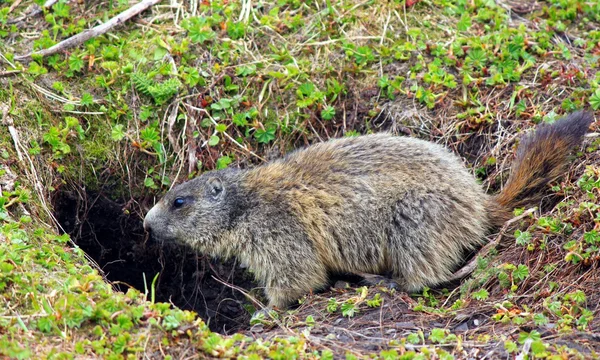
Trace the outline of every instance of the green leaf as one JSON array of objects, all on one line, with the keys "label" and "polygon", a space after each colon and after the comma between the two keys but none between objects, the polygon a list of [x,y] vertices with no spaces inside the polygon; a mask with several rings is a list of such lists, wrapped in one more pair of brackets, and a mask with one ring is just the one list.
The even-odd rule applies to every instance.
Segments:
[{"label": "green leaf", "polygon": [[549,319],[543,314],[539,313],[534,315],[533,319],[536,326],[540,326],[545,325],[549,322]]},{"label": "green leaf", "polygon": [[377,84],[380,88],[384,88],[390,85],[390,81],[388,77],[384,75],[378,80]]},{"label": "green leaf", "polygon": [[325,349],[327,350],[322,350],[320,359],[323,360],[333,360],[334,358],[333,352],[331,350]]},{"label": "green leaf", "polygon": [[596,110],[600,109],[600,88],[598,88],[594,93],[592,96],[590,96],[589,102],[593,109]]},{"label": "green leaf", "polygon": [[482,289],[478,291],[473,293],[472,292],[472,297],[477,300],[484,300],[488,299],[489,295],[489,293],[486,289]]},{"label": "green leaf", "polygon": [[81,98],[79,102],[83,105],[92,105],[94,100],[92,95],[88,93],[84,93]]},{"label": "green leaf", "polygon": [[111,137],[114,141],[118,141],[122,140],[125,136],[124,127],[122,124],[118,124],[114,126],[111,131]]},{"label": "green leaf", "polygon": [[380,352],[380,355],[382,359],[387,360],[392,360],[399,359],[399,355],[397,351],[395,349],[391,349],[389,350],[384,350]]},{"label": "green leaf", "polygon": [[231,157],[227,156],[223,156],[219,158],[216,163],[216,168],[220,170],[226,168],[233,160]]},{"label": "green leaf", "polygon": [[588,244],[592,244],[591,245],[600,243],[600,234],[595,230],[591,230],[591,231],[584,233],[583,238]]},{"label": "green leaf", "polygon": [[190,86],[195,86],[199,83],[202,78],[199,72],[196,68],[188,67],[184,68],[185,72],[183,78],[186,84]]},{"label": "green leaf", "polygon": [[431,333],[429,337],[429,340],[435,343],[443,343],[446,336],[446,331],[443,329],[437,328],[431,329]]},{"label": "green leaf", "polygon": [[45,333],[49,333],[52,329],[52,320],[49,318],[51,317],[43,317],[37,320],[37,328],[41,331]]},{"label": "green leaf", "polygon": [[586,296],[584,292],[580,290],[576,291],[565,295],[565,300],[569,300],[573,301],[578,304],[584,304],[586,300]]},{"label": "green leaf", "polygon": [[416,333],[412,333],[408,335],[406,339],[408,343],[413,344],[418,344],[422,341],[421,340],[420,336]]},{"label": "green leaf", "polygon": [[379,293],[377,293],[371,300],[367,300],[367,305],[370,307],[377,307],[381,306],[382,301],[381,297]]},{"label": "green leaf", "polygon": [[336,112],[334,107],[330,106],[326,106],[321,112],[321,117],[325,120],[330,120],[334,117]]},{"label": "green leaf", "polygon": [[519,245],[523,246],[528,244],[531,242],[532,236],[529,232],[525,231],[515,230],[516,243]]},{"label": "green leaf", "polygon": [[546,349],[546,345],[540,340],[536,340],[538,341],[533,341],[531,345],[531,350],[534,355],[540,355],[544,353]]},{"label": "green leaf", "polygon": [[182,22],[182,27],[187,30],[190,38],[193,42],[201,44],[210,40],[214,39],[216,35],[207,22],[207,19],[204,17],[193,17],[186,20]]},{"label": "green leaf", "polygon": [[519,282],[525,279],[529,274],[529,269],[526,265],[520,264],[519,264],[517,268],[513,271],[513,277],[519,281]]},{"label": "green leaf", "polygon": [[315,87],[314,84],[307,82],[308,83],[303,83],[298,89],[299,93],[305,96],[309,96],[315,91]]},{"label": "green leaf", "polygon": [[275,139],[275,129],[267,129],[265,130],[261,129],[257,129],[254,134],[254,136],[260,144],[261,143],[268,143]]},{"label": "green leaf", "polygon": [[227,25],[227,32],[230,38],[234,40],[236,40],[240,39],[244,37],[246,32],[246,26],[244,23],[240,22],[228,22]]},{"label": "green leaf", "polygon": [[468,30],[471,26],[471,17],[469,14],[465,13],[464,12],[457,24],[457,27],[459,31],[464,31]]},{"label": "green leaf", "polygon": [[128,337],[123,334],[121,334],[114,340],[113,345],[113,349],[115,353],[119,354],[124,352],[127,346],[127,338]]},{"label": "green leaf", "polygon": [[79,71],[83,68],[84,64],[84,63],[83,59],[78,56],[74,54],[72,54],[69,58],[68,62],[70,70],[75,71]]},{"label": "green leaf", "polygon": [[140,134],[140,138],[144,141],[151,143],[158,142],[160,139],[160,135],[158,131],[154,128],[153,127],[149,127],[142,130],[141,130]]},{"label": "green leaf", "polygon": [[155,183],[153,179],[149,177],[147,177],[146,179],[145,177],[144,184],[145,186],[151,188],[156,188],[156,187]]},{"label": "green leaf", "polygon": [[255,74],[257,69],[256,65],[252,64],[248,65],[242,66],[239,66],[236,70],[236,75],[239,76],[243,77]]},{"label": "green leaf", "polygon": [[313,104],[314,102],[315,101],[311,98],[306,98],[302,99],[299,99],[297,102],[297,106],[301,108],[305,108]]},{"label": "green leaf", "polygon": [[342,315],[347,317],[351,317],[355,315],[358,311],[356,304],[348,302],[344,302],[341,306]]},{"label": "green leaf", "polygon": [[330,313],[334,313],[336,310],[337,312],[338,305],[335,299],[336,298],[330,298],[327,305],[327,311]]},{"label": "green leaf", "polygon": [[529,338],[533,341],[541,340],[541,335],[538,331],[534,330],[530,332],[532,333],[522,332],[519,335],[518,341],[520,344],[524,344]]},{"label": "green leaf", "polygon": [[517,351],[518,351],[518,346],[515,342],[508,340],[506,342],[505,340],[504,346],[505,350],[509,353],[513,353]]},{"label": "green leaf", "polygon": [[223,133],[224,132],[227,130],[227,126],[224,124],[217,124],[215,127],[216,131],[219,132]]},{"label": "green leaf", "polygon": [[248,124],[248,117],[247,113],[237,113],[233,115],[232,121],[235,125],[240,126],[247,126]]},{"label": "green leaf", "polygon": [[219,143],[220,139],[219,136],[215,135],[213,135],[209,138],[208,143],[208,145],[211,146],[215,146]]},{"label": "green leaf", "polygon": [[54,4],[52,8],[53,12],[56,17],[67,18],[69,17],[70,7],[66,2],[62,2],[60,1],[55,4]]}]

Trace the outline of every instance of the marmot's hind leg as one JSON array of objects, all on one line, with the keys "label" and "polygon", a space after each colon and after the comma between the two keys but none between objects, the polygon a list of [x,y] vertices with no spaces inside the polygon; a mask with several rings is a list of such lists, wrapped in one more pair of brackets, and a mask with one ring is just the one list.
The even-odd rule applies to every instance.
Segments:
[{"label": "marmot's hind leg", "polygon": [[380,275],[365,273],[357,273],[356,275],[360,276],[362,279],[357,283],[361,286],[383,286],[392,289],[401,290],[402,286],[400,285],[400,281],[392,279],[388,277]]},{"label": "marmot's hind leg", "polygon": [[485,229],[483,225],[484,219],[473,209],[473,204],[468,204],[442,192],[435,194],[423,194],[407,192],[404,197],[396,203],[387,241],[385,245],[390,262],[393,278],[402,278],[402,289],[410,292],[419,291],[425,286],[432,287],[447,281],[451,274],[452,269],[459,263],[463,255],[464,249],[474,246],[478,242],[484,239]]}]

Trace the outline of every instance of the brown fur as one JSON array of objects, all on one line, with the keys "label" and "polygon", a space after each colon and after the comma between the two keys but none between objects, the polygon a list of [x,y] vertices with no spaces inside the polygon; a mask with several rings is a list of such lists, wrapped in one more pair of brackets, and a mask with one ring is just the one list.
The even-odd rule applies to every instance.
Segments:
[{"label": "brown fur", "polygon": [[481,246],[487,232],[508,219],[513,208],[533,205],[539,201],[547,184],[562,173],[568,151],[579,144],[592,119],[589,114],[576,113],[551,125],[541,125],[533,135],[521,141],[508,183],[496,197],[486,195],[458,157],[439,145],[417,139],[381,134],[331,140],[292,153],[282,159],[247,170],[231,169],[206,173],[173,189],[147,214],[144,225],[156,238],[177,240],[191,245],[199,251],[222,257],[236,256],[247,265],[264,287],[271,306],[284,307],[308,292],[326,286],[330,273],[389,274],[405,290],[412,291],[446,282],[466,254]]}]

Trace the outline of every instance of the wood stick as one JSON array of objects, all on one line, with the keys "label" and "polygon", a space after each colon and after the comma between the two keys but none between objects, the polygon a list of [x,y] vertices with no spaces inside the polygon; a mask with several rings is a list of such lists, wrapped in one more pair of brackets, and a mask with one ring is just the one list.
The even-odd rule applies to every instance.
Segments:
[{"label": "wood stick", "polygon": [[123,23],[161,1],[162,0],[143,0],[135,5],[112,18],[107,22],[82,32],[60,42],[47,49],[42,50],[24,55],[15,57],[15,60],[21,61],[30,59],[34,55],[48,56],[82,44],[89,39],[96,37],[105,33],[114,27]]},{"label": "wood stick", "polygon": [[13,121],[8,114],[9,110],[9,105],[0,105],[0,109],[2,114],[1,119],[2,124],[7,126],[15,147],[19,161],[23,161],[23,157],[20,150],[20,143],[18,134],[16,129],[13,125]]}]

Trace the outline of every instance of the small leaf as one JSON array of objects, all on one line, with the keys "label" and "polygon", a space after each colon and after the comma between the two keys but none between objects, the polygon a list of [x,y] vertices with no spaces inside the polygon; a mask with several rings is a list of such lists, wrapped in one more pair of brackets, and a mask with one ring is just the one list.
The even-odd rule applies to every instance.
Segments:
[{"label": "small leaf", "polygon": [[153,179],[149,177],[147,177],[144,181],[144,185],[147,187],[152,188],[156,188],[156,187],[155,183]]},{"label": "small leaf", "polygon": [[356,309],[356,304],[347,302],[344,302],[341,307],[342,313],[343,316],[350,317],[354,316],[358,311],[357,307]]},{"label": "small leaf", "polygon": [[268,143],[275,139],[275,129],[269,129],[265,130],[261,129],[257,129],[255,133],[254,132],[254,136],[258,141],[260,143]]},{"label": "small leaf", "polygon": [[421,341],[420,336],[416,333],[412,333],[408,335],[406,339],[408,343],[413,344],[419,344]]},{"label": "small leaf", "polygon": [[227,156],[223,156],[219,158],[216,163],[216,167],[218,170],[226,168],[233,160],[231,157]]},{"label": "small leaf", "polygon": [[88,93],[84,93],[81,98],[79,102],[83,105],[92,105],[94,100],[92,95]]},{"label": "small leaf", "polygon": [[472,297],[477,300],[484,300],[488,299],[489,295],[489,293],[486,289],[482,289],[478,291],[473,293],[472,292]]},{"label": "small leaf", "polygon": [[218,144],[220,140],[219,136],[215,135],[213,135],[209,138],[208,145],[211,146],[216,146]]},{"label": "small leaf", "polygon": [[594,110],[596,110],[600,109],[600,88],[598,88],[590,98],[589,100],[590,104]]},{"label": "small leaf", "polygon": [[70,70],[75,71],[80,71],[83,67],[84,65],[84,61],[78,56],[74,54],[72,54],[69,58],[68,62]]},{"label": "small leaf", "polygon": [[520,264],[519,264],[517,268],[513,272],[513,277],[519,281],[521,281],[525,279],[529,274],[529,269],[526,265]]},{"label": "small leaf", "polygon": [[111,133],[111,137],[114,141],[118,141],[122,140],[125,136],[125,132],[123,130],[124,126],[121,124],[116,124],[112,129]]},{"label": "small leaf", "polygon": [[335,108],[331,106],[326,106],[321,112],[321,117],[325,120],[331,120],[335,115]]},{"label": "small leaf", "polygon": [[435,343],[443,343],[446,336],[446,331],[443,329],[437,328],[431,329],[431,333],[429,337],[429,340]]}]

